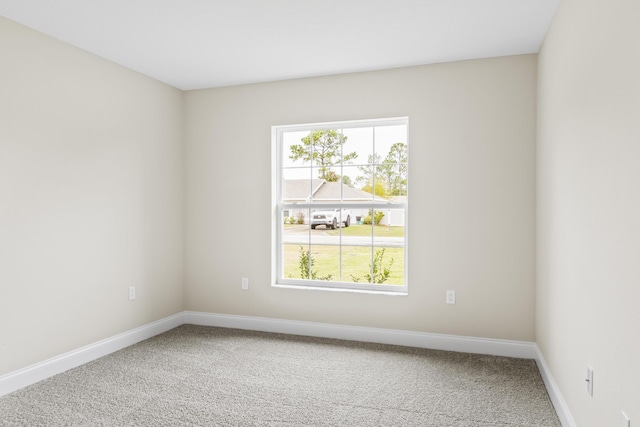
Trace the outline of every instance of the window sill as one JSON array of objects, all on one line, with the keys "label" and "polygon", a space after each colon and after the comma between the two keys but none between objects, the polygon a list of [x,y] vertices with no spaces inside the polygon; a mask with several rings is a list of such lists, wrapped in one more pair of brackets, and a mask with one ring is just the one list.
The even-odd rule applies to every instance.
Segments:
[{"label": "window sill", "polygon": [[403,290],[404,291],[396,291],[361,289],[356,289],[332,287],[323,287],[302,285],[286,284],[272,284],[273,289],[274,288],[291,289],[313,291],[345,292],[350,293],[368,294],[373,295],[404,296],[408,296],[408,292]]}]

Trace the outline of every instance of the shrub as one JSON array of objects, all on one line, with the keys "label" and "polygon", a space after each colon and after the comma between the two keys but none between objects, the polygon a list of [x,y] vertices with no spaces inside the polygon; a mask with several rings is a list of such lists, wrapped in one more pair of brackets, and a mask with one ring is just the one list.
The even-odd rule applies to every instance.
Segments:
[{"label": "shrub", "polygon": [[358,282],[362,279],[368,283],[382,284],[388,279],[391,273],[391,268],[395,259],[391,258],[387,267],[383,267],[383,261],[385,250],[383,247],[382,249],[376,250],[374,255],[373,264],[369,263],[370,271],[361,278],[353,275],[350,276],[354,282]]},{"label": "shrub", "polygon": [[[375,210],[374,212],[373,210],[373,217],[374,225],[379,225],[382,219],[385,215],[382,211]],[[372,212],[370,209],[369,212],[363,219],[363,224],[368,225],[370,225],[372,220]]]},{"label": "shrub", "polygon": [[297,224],[304,224],[304,219],[305,217],[304,212],[299,212],[297,218]]},{"label": "shrub", "polygon": [[310,254],[308,250],[305,251],[303,246],[300,246],[299,267],[301,278],[305,279],[320,280],[331,280],[332,276],[331,274],[324,276],[318,276],[318,272],[313,270],[313,265],[315,264],[315,260]]}]

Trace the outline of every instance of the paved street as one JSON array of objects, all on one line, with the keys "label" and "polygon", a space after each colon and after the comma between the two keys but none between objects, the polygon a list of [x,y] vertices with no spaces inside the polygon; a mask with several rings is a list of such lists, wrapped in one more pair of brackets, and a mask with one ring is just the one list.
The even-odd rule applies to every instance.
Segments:
[{"label": "paved street", "polygon": [[[300,226],[302,227],[288,228],[283,235],[283,243],[288,244],[300,244],[305,245],[309,243],[309,237],[311,237],[311,244],[332,245],[337,245],[341,243],[344,246],[371,246],[371,236],[343,236],[341,241],[339,235],[335,236],[328,235],[325,229],[319,228],[311,230],[306,226]],[[404,247],[404,237],[382,237],[376,236],[374,239],[375,246],[386,247]]]}]

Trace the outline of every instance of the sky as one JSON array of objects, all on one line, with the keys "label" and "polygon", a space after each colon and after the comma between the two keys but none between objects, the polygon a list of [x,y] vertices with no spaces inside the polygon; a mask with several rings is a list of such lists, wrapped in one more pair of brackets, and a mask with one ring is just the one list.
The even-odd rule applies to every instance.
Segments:
[{"label": "sky", "polygon": [[[348,138],[343,146],[343,154],[357,152],[357,157],[349,163],[345,163],[342,168],[338,164],[332,168],[341,176],[349,176],[353,183],[362,173],[357,167],[368,163],[370,157],[374,152],[384,160],[393,144],[399,142],[407,143],[407,125],[392,125],[390,126],[362,127],[345,129],[340,131]],[[292,131],[283,133],[283,146],[281,163],[284,179],[302,179],[311,177],[318,178],[318,168],[312,168],[311,164],[300,159],[295,162],[289,158],[291,151],[290,146],[298,144],[302,144],[301,139],[309,135],[310,131]]]}]

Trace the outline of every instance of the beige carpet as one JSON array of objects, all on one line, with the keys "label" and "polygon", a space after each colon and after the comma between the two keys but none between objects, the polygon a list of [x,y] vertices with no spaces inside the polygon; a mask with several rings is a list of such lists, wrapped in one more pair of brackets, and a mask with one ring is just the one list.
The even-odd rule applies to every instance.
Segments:
[{"label": "beige carpet", "polygon": [[494,426],[543,427],[560,426],[534,361],[303,337],[188,325],[183,326],[113,354],[0,398],[0,426],[124,426],[382,426],[485,427]]}]

